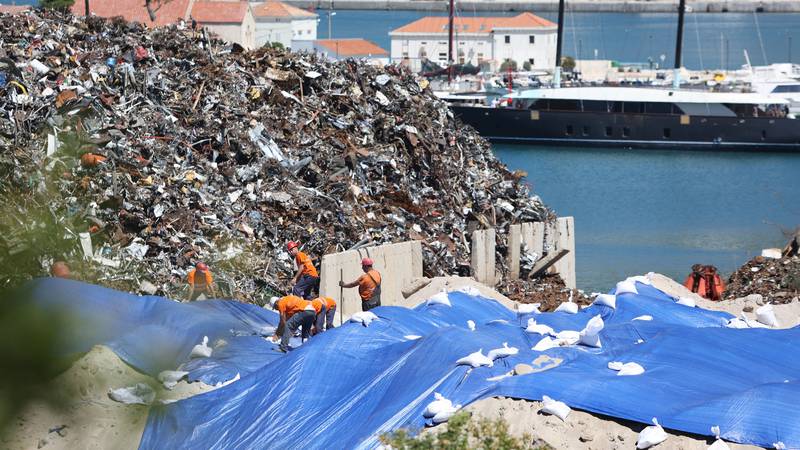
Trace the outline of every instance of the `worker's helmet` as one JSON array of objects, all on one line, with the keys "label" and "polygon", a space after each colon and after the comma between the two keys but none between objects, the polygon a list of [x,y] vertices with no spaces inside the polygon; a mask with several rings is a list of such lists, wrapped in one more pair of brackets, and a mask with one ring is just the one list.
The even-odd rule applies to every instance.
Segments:
[{"label": "worker's helmet", "polygon": [[366,257],[362,259],[361,264],[363,266],[373,266],[374,263],[372,259],[367,257]]},{"label": "worker's helmet", "polygon": [[208,267],[205,263],[201,262],[200,262],[196,264],[196,269],[202,272],[204,272],[208,271]]},{"label": "worker's helmet", "polygon": [[287,250],[292,250],[293,248],[297,248],[299,245],[299,243],[294,241],[289,241],[287,244]]},{"label": "worker's helmet", "polygon": [[276,297],[274,296],[270,298],[269,303],[271,308],[274,309],[275,309],[276,306],[279,299],[279,297]]}]

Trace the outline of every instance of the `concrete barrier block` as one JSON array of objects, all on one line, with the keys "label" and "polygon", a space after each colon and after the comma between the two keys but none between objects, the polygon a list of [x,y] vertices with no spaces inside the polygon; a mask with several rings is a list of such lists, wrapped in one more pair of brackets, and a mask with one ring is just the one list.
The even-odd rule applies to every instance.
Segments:
[{"label": "concrete barrier block", "polygon": [[514,280],[519,278],[520,264],[521,225],[519,224],[510,225],[508,243],[508,250],[507,254],[509,271],[509,278]]},{"label": "concrete barrier block", "polygon": [[564,281],[567,287],[572,289],[576,289],[575,254],[574,217],[562,217],[557,220],[557,231],[555,235],[557,250],[567,250],[570,252],[554,264],[555,272],[559,274]]}]

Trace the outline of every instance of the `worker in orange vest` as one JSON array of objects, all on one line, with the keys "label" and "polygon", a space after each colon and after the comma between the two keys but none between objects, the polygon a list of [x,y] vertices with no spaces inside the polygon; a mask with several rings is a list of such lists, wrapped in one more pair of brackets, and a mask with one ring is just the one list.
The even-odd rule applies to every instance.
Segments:
[{"label": "worker in orange vest", "polygon": [[336,307],[336,303],[334,299],[330,297],[319,297],[311,301],[316,312],[316,317],[313,331],[312,332],[313,335],[326,331],[328,329],[334,328],[333,324],[333,320],[335,316]]},{"label": "worker in orange vest", "polygon": [[294,295],[290,295],[279,298],[273,296],[270,301],[271,307],[279,312],[280,316],[279,324],[274,337],[280,338],[279,350],[282,352],[288,352],[290,339],[298,329],[301,329],[301,339],[306,339],[310,335],[317,312],[311,301],[308,301]]},{"label": "worker in orange vest", "polygon": [[187,282],[189,286],[189,290],[188,297],[190,301],[196,300],[201,294],[208,298],[214,298],[216,295],[215,288],[212,275],[207,265],[202,262],[198,262],[195,267],[187,274]]},{"label": "worker in orange vest", "polygon": [[362,259],[361,263],[364,274],[354,281],[350,283],[345,283],[340,280],[339,285],[345,288],[350,288],[358,286],[359,294],[362,300],[362,310],[367,311],[381,305],[381,274],[372,267],[374,263],[372,259],[367,257]]},{"label": "worker in orange vest", "polygon": [[292,294],[307,300],[312,299],[312,292],[319,292],[319,287],[320,279],[317,270],[314,266],[309,256],[303,252],[299,251],[299,243],[294,241],[287,242],[287,250],[295,259],[297,271],[293,279],[293,285]]}]

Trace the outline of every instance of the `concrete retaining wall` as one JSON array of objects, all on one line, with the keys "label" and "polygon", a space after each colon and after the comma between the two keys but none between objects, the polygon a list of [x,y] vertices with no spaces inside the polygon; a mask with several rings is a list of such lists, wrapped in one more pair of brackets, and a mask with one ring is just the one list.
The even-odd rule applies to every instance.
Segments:
[{"label": "concrete retaining wall", "polygon": [[338,325],[340,318],[347,318],[355,312],[361,311],[361,302],[357,288],[343,289],[343,299],[338,284],[340,279],[349,282],[353,281],[363,274],[360,263],[362,257],[370,257],[374,262],[374,268],[382,274],[382,305],[397,305],[403,300],[402,291],[403,286],[415,278],[422,277],[423,267],[422,247],[420,241],[410,241],[401,243],[385,245],[326,255],[322,257],[320,293],[324,296],[329,296],[337,300],[338,308],[336,321]]}]

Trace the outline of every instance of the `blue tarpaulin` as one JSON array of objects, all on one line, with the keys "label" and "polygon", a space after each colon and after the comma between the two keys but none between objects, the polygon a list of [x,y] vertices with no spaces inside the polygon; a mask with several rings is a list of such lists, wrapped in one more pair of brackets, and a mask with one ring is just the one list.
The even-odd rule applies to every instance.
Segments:
[{"label": "blue tarpaulin", "polygon": [[[423,304],[413,309],[383,306],[372,311],[380,318],[366,327],[353,322],[318,336],[285,355],[275,352],[275,346],[262,337],[276,325],[277,316],[271,311],[231,301],[211,301],[182,304],[156,297],[142,297],[75,282],[49,279],[35,283],[34,300],[50,307],[65,307],[96,325],[83,329],[73,351],[84,351],[95,344],[106,343],[130,365],[150,374],[184,365],[192,378],[214,383],[242,375],[240,380],[226,387],[175,403],[152,407],[140,448],[371,448],[377,446],[379,435],[401,428],[417,428],[427,425],[422,413],[436,392],[462,406],[493,395],[539,401],[545,394],[574,408],[649,424],[654,416],[666,428],[709,436],[712,426],[719,426],[724,440],[770,447],[781,441],[789,448],[800,448],[800,360],[797,349],[800,338],[800,327],[786,330],[726,328],[730,314],[683,306],[656,288],[637,282],[638,294],[617,295],[616,309],[596,304],[571,315],[563,312],[519,314],[492,300],[455,292],[448,294],[452,306]],[[606,324],[600,333],[601,349],[574,344],[538,352],[531,349],[543,336],[525,331],[529,317],[558,331],[580,330],[597,314]],[[520,349],[516,355],[496,360],[492,367],[473,368],[456,365],[456,360],[480,349],[485,353],[504,344]],[[218,344],[211,358],[187,362],[191,348],[205,336]],[[611,361],[636,362],[646,370],[639,376],[619,376],[607,366]],[[509,372],[517,363],[526,363],[541,371],[492,381],[487,379]],[[476,331],[469,330],[467,320],[475,321]],[[643,315],[652,316],[652,320],[633,320]]]}]

